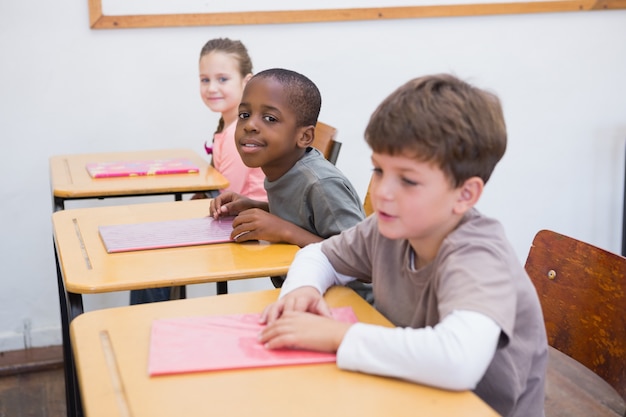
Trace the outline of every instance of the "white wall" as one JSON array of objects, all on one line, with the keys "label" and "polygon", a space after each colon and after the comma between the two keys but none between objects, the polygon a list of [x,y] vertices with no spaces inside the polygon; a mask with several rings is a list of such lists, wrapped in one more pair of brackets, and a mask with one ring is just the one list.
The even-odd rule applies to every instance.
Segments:
[{"label": "white wall", "polygon": [[[343,145],[338,164],[364,196],[369,176],[369,152],[361,137],[370,114],[382,99],[407,79],[428,73],[448,71],[499,94],[503,101],[510,139],[507,153],[495,172],[479,207],[486,213],[501,219],[522,262],[536,231],[548,227],[614,251],[620,252],[626,120],[626,11],[612,11],[480,17],[247,26],[104,30],[89,30],[87,1],[3,0],[0,5],[0,132],[5,160],[0,166],[3,199],[0,207],[2,288],[0,299],[0,351],[61,343],[59,314],[52,242],[48,157],[55,154],[185,147],[199,150],[218,120],[202,105],[197,89],[197,58],[202,44],[211,37],[226,36],[243,40],[252,54],[256,70],[280,66],[303,72],[319,85],[324,99],[320,120],[338,127]],[[127,294],[93,302],[94,308],[127,302]],[[262,288],[266,281],[245,288]]]}]

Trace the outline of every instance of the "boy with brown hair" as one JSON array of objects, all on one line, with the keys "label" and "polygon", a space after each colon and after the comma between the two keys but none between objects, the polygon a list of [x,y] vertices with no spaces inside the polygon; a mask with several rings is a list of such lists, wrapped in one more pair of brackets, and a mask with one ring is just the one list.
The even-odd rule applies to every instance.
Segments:
[{"label": "boy with brown hair", "polygon": [[[472,86],[450,75],[434,75],[414,79],[400,87],[381,103],[372,115],[364,136],[372,151],[373,175],[370,193],[375,215],[339,235],[300,250],[289,272],[278,301],[265,309],[261,319],[268,324],[258,338],[269,348],[297,348],[337,352],[337,365],[343,369],[400,378],[451,390],[472,390],[502,416],[543,416],[545,371],[547,359],[547,342],[541,309],[534,287],[508,241],[500,223],[479,213],[475,207],[492,172],[506,150],[506,130],[500,103],[496,96]],[[322,295],[330,286],[345,284],[355,279],[372,282],[376,308],[398,327],[388,328],[360,323],[350,324],[333,321]]]}]

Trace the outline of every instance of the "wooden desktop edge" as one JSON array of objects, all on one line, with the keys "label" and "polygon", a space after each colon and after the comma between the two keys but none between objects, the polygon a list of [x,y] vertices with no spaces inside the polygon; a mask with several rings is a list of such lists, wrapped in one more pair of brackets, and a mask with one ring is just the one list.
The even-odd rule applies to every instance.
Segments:
[{"label": "wooden desktop edge", "polygon": [[[79,380],[86,378],[93,382],[84,387],[82,393],[85,410],[97,411],[102,416],[126,416],[124,409],[130,413],[133,407],[126,400],[137,401],[136,394],[141,396],[149,386],[165,388],[160,382],[156,385],[141,369],[145,366],[148,355],[149,331],[150,324],[154,319],[199,315],[230,314],[258,312],[278,297],[279,290],[262,291],[215,296],[115,308],[88,312],[77,318],[71,323],[71,339],[76,358]],[[315,376],[327,372],[340,378],[359,383],[364,376],[371,388],[371,378],[380,379],[386,392],[396,392],[397,387],[403,394],[404,401],[411,401],[413,389],[422,400],[429,400],[422,404],[429,410],[441,410],[431,415],[443,416],[458,415],[459,407],[467,411],[467,416],[497,416],[495,412],[471,392],[453,392],[417,384],[407,383],[398,379],[370,376],[364,374],[341,371],[333,363],[316,366]],[[352,306],[360,322],[370,323],[393,328],[391,323],[350,289],[345,287],[333,287],[324,296],[331,307]],[[162,382],[180,387],[179,382],[187,387],[211,377],[210,373],[196,373],[176,376]],[[254,380],[279,373],[311,375],[305,367],[278,367],[259,376],[258,370],[250,370]],[[400,415],[412,415],[404,407]],[[134,346],[139,346],[140,352],[133,353]],[[168,401],[166,407],[174,407],[175,403]],[[132,334],[132,341],[126,340],[126,335]],[[237,378],[237,373],[228,375]]]},{"label": "wooden desktop edge", "polygon": [[[290,244],[260,242],[225,243],[143,251],[137,252],[136,258],[147,261],[162,253],[166,253],[180,260],[184,253],[190,253],[195,265],[199,263],[198,251],[209,255],[218,253],[256,256],[261,252],[271,257],[265,262],[241,264],[235,269],[226,268],[222,269],[201,270],[197,266],[191,274],[167,278],[173,281],[158,281],[161,285],[140,280],[136,281],[129,280],[113,281],[104,278],[103,262],[115,262],[116,257],[127,258],[129,253],[107,254],[103,247],[98,246],[101,242],[95,231],[84,232],[85,217],[91,218],[92,227],[96,219],[108,222],[113,217],[121,219],[149,217],[144,221],[158,221],[171,219],[163,214],[176,209],[174,218],[188,218],[205,215],[208,210],[209,200],[193,200],[180,202],[166,202],[73,209],[55,212],[52,217],[55,245],[58,252],[61,271],[67,292],[75,294],[90,294],[152,288],[163,286],[219,282],[251,278],[282,275],[286,273],[298,247]],[[229,249],[230,244],[238,247]]]},{"label": "wooden desktop edge", "polygon": [[[49,157],[50,188],[53,198],[63,200],[153,195],[161,195],[205,192],[227,188],[229,184],[228,180],[212,166],[202,159],[201,155],[191,149],[177,148],[175,149],[162,149],[139,151],[72,154],[56,155]],[[100,157],[104,160],[144,158],[143,154],[147,158],[161,158],[169,155],[189,158],[200,165],[200,173],[157,175],[129,177],[89,179],[94,182],[85,183],[86,169],[78,178],[74,178],[72,169],[76,173],[76,160],[86,161],[91,160],[96,161]],[[158,183],[153,182],[157,178]]]}]

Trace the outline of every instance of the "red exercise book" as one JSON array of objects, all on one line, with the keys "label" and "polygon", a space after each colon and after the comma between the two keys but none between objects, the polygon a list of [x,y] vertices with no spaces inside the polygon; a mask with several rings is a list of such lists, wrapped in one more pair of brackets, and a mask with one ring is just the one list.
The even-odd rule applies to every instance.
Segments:
[{"label": "red exercise book", "polygon": [[[288,365],[322,363],[331,363],[336,361],[336,354],[301,350],[286,349],[274,350],[267,349],[257,341],[257,336],[265,325],[259,324],[260,313],[186,317],[154,320],[152,326],[148,371],[150,376],[220,370]],[[340,321],[353,323],[358,321],[351,307],[331,308],[334,317]]]},{"label": "red exercise book", "polygon": [[198,218],[153,222],[99,226],[99,233],[108,253],[112,253],[198,245],[228,242],[233,241],[230,237],[233,228],[232,223],[234,217],[226,217],[216,220],[211,217]]},{"label": "red exercise book", "polygon": [[86,164],[86,168],[91,177],[96,178],[106,178],[135,176],[158,175],[171,174],[194,173],[198,173],[200,168],[187,158],[170,158],[168,159],[157,159],[151,160],[129,161],[95,162]]}]

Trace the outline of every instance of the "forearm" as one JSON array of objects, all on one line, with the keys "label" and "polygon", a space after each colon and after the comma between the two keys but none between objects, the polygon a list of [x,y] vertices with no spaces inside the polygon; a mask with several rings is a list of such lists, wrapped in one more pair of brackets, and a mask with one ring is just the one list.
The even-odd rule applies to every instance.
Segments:
[{"label": "forearm", "polygon": [[292,223],[285,221],[281,228],[281,240],[284,242],[297,245],[301,248],[313,243],[321,242],[324,239]]},{"label": "forearm", "polygon": [[452,313],[436,326],[418,329],[406,328],[391,328],[362,324],[356,324],[348,330],[337,353],[337,363],[340,368],[350,370],[399,378],[415,382],[452,390],[466,390],[473,389],[483,376],[494,355],[501,329],[488,317],[476,312],[461,311]]},{"label": "forearm", "polygon": [[282,287],[280,296],[283,296],[297,288],[305,286],[310,286],[316,288],[321,294],[325,293],[327,289],[337,283],[337,276],[332,266],[320,249],[321,243],[314,243],[298,251],[294,260],[288,272],[287,277]]}]

